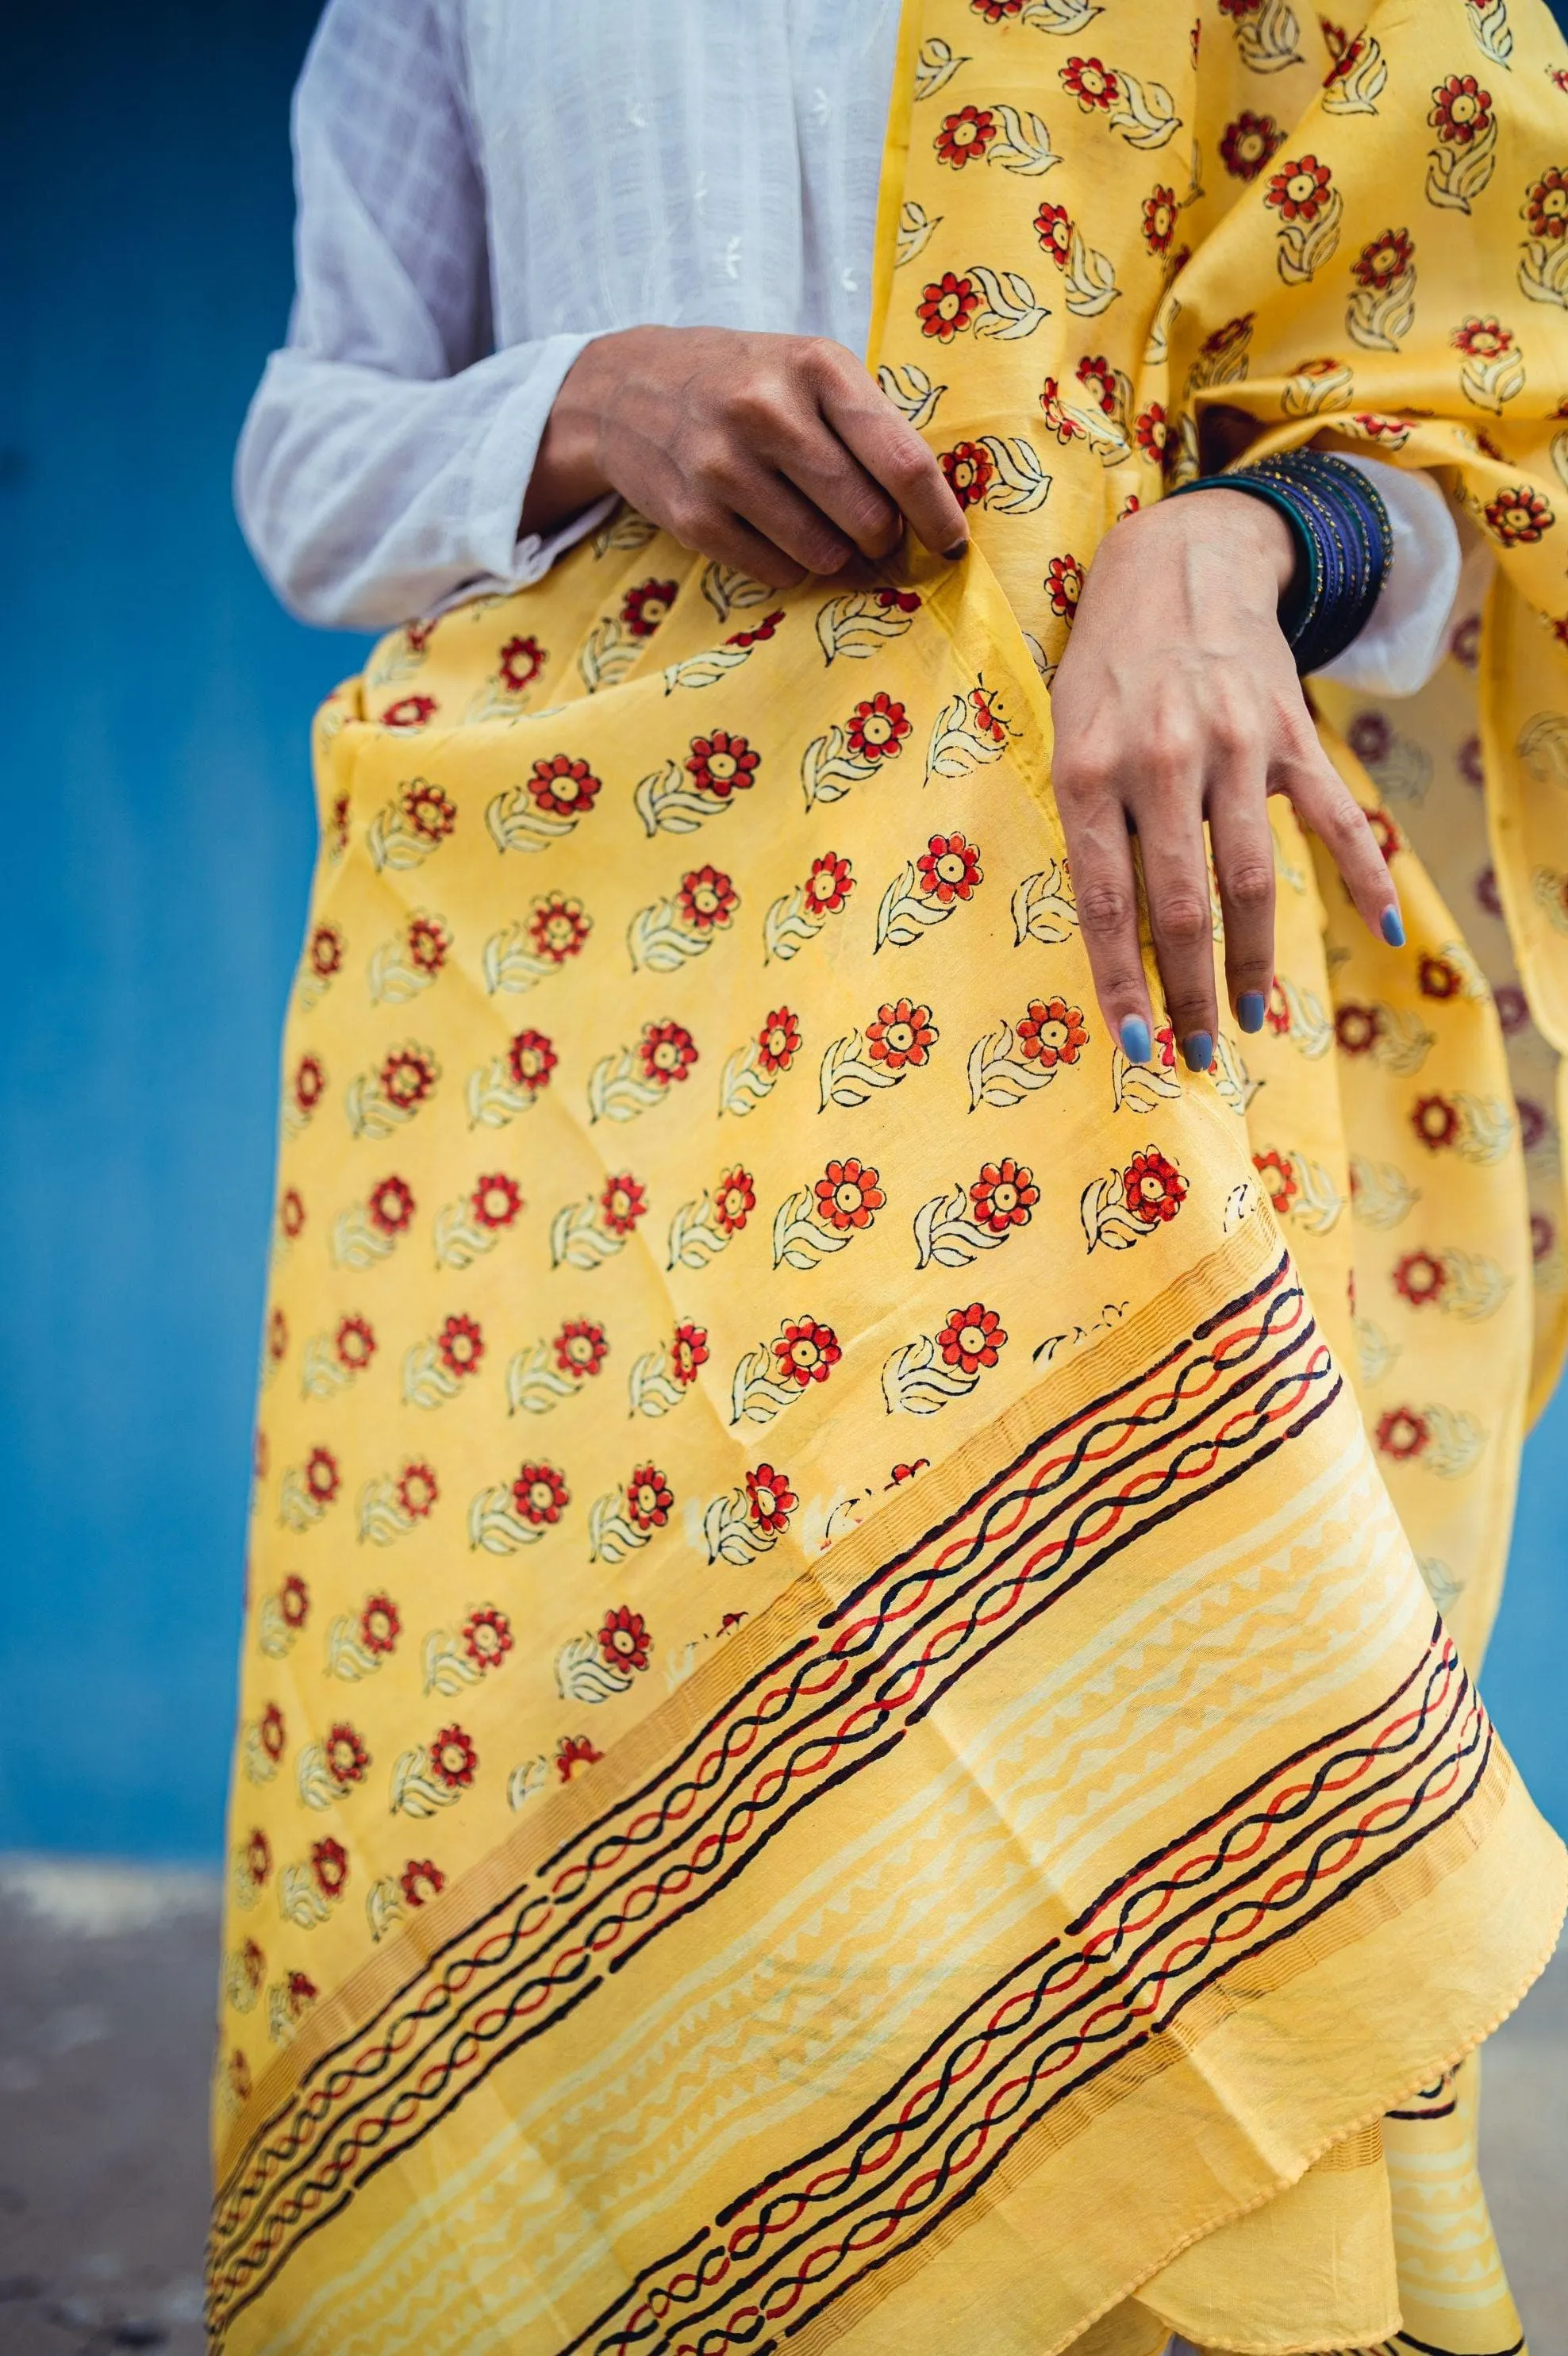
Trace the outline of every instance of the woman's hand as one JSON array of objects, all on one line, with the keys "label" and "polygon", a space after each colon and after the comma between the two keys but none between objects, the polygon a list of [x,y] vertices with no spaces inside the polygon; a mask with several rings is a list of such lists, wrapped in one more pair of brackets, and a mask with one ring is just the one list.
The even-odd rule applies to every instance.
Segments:
[{"label": "woman's hand", "polygon": [[847,348],[826,339],[709,327],[678,328],[649,326],[606,335],[587,344],[562,384],[543,436],[521,515],[524,530],[544,530],[612,488],[687,546],[779,588],[792,585],[808,573],[832,575],[857,552],[875,560],[892,553],[907,520],[927,547],[956,558],[968,543],[965,518],[932,453]]},{"label": "woman's hand", "polygon": [[1224,921],[1227,985],[1242,1030],[1262,1028],[1273,972],[1273,854],[1265,797],[1281,792],[1328,848],[1363,918],[1387,940],[1403,939],[1393,886],[1365,816],[1321,750],[1275,610],[1294,558],[1288,525],[1273,509],[1240,491],[1217,489],[1160,504],[1119,522],[1098,549],[1053,685],[1054,778],[1080,920],[1102,1012],[1132,1060],[1148,1059],[1152,1014],[1141,960],[1131,831],[1138,833],[1149,916],[1166,1008],[1188,1067],[1208,1067],[1217,1023],[1209,890],[1203,828],[1207,816]]}]

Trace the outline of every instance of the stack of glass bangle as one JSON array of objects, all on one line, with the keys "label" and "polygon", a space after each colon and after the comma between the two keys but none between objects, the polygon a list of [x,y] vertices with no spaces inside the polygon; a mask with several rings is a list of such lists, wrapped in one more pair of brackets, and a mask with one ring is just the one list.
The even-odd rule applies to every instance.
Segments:
[{"label": "stack of glass bangle", "polygon": [[1352,643],[1366,625],[1380,593],[1392,558],[1392,536],[1386,507],[1372,483],[1352,465],[1329,454],[1304,448],[1239,466],[1181,486],[1173,495],[1219,487],[1239,490],[1266,501],[1285,518],[1296,547],[1296,566],[1280,602],[1279,619],[1301,676],[1320,670]]}]

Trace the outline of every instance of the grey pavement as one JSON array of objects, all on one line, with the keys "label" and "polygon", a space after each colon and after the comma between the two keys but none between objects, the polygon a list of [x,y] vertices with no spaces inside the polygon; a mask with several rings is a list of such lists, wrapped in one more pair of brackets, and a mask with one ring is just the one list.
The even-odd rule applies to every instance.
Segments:
[{"label": "grey pavement", "polygon": [[[219,1888],[213,1877],[66,1861],[0,1858],[0,2356],[107,2356],[119,2348],[162,2348],[174,2356],[199,2356],[200,2261],[207,2196],[207,2080],[218,1957]],[[1568,1946],[1486,2051],[1482,2160],[1493,2213],[1534,2356],[1568,2356]]]}]

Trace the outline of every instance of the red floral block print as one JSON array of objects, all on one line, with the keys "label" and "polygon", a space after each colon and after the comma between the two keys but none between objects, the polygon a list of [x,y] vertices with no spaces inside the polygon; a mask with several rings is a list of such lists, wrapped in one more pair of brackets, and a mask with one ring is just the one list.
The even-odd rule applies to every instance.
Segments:
[{"label": "red floral block print", "polygon": [[492,1606],[482,1606],[472,1612],[463,1625],[462,1639],[468,1660],[482,1673],[499,1667],[514,1644],[510,1620],[506,1614]]},{"label": "red floral block print", "polygon": [[1129,1213],[1146,1227],[1167,1223],[1174,1218],[1187,1192],[1187,1183],[1172,1162],[1153,1148],[1135,1154],[1122,1174],[1124,1205]]},{"label": "red floral block print", "polygon": [[248,1837],[243,1854],[243,1870],[252,1888],[259,1889],[264,1886],[271,1874],[273,1862],[271,1846],[265,1832],[256,1827]]},{"label": "red floral block print", "polygon": [[755,1183],[751,1173],[737,1165],[721,1176],[714,1194],[714,1215],[725,1236],[741,1232],[756,1205]]},{"label": "red floral block print", "polygon": [[866,1037],[871,1059],[894,1071],[924,1065],[940,1034],[931,1019],[931,1009],[902,997],[893,1003],[880,1006],[877,1019],[867,1027]]},{"label": "red floral block print", "polygon": [[1372,837],[1386,862],[1404,848],[1402,837],[1392,819],[1382,809],[1370,809],[1364,812]]},{"label": "red floral block print", "polygon": [[566,1783],[578,1769],[598,1762],[604,1755],[586,1736],[562,1737],[555,1754],[555,1764],[562,1782]]},{"label": "red floral block print", "polygon": [[472,1785],[478,1762],[477,1748],[468,1734],[459,1725],[454,1724],[439,1731],[430,1746],[429,1762],[431,1772],[449,1789],[465,1789]]},{"label": "red floral block print", "polygon": [[829,1161],[823,1175],[814,1182],[818,1220],[838,1231],[863,1229],[872,1224],[875,1211],[884,1206],[887,1198],[880,1187],[878,1171],[854,1159]]},{"label": "red floral block print", "polygon": [[349,1863],[348,1852],[343,1844],[329,1837],[316,1843],[310,1852],[311,1869],[318,1890],[323,1897],[332,1901],[340,1896],[349,1878]]},{"label": "red floral block print", "polygon": [[298,1633],[306,1623],[309,1612],[309,1593],[306,1580],[296,1574],[291,1574],[285,1579],[279,1590],[279,1609],[285,1623],[292,1632]]},{"label": "red floral block print", "polygon": [[591,771],[585,762],[561,754],[534,762],[528,789],[541,811],[551,818],[575,819],[590,809],[602,787],[602,781]]},{"label": "red floral block print", "polygon": [[1492,107],[1491,94],[1482,88],[1473,75],[1451,75],[1432,90],[1433,105],[1426,120],[1444,143],[1458,147],[1469,146],[1487,129]]},{"label": "red floral block print", "polygon": [[359,1640],[365,1651],[379,1658],[393,1653],[401,1630],[401,1616],[393,1601],[384,1593],[376,1593],[368,1598],[360,1612]]},{"label": "red floral block print", "polygon": [[403,789],[400,798],[401,808],[412,829],[424,841],[435,846],[451,835],[456,824],[456,808],[442,789],[424,779],[414,779]]},{"label": "red floral block print", "polygon": [[1336,1043],[1342,1052],[1353,1055],[1367,1054],[1375,1046],[1382,1034],[1382,1016],[1377,1008],[1348,1001],[1337,1008],[1335,1018]]},{"label": "red floral block print", "polygon": [[673,1500],[672,1490],[662,1472],[650,1463],[635,1469],[626,1488],[627,1515],[636,1527],[648,1532],[667,1525]]},{"label": "red floral block print", "polygon": [[283,1712],[275,1703],[267,1703],[258,1721],[258,1735],[261,1746],[267,1758],[275,1763],[283,1757],[286,1745],[286,1726]]},{"label": "red floral block print", "polygon": [[725,638],[725,645],[748,648],[772,638],[779,626],[786,616],[785,609],[775,609],[753,628],[737,632]]},{"label": "red floral block print", "polygon": [[269,1315],[267,1323],[266,1346],[269,1360],[275,1365],[286,1355],[288,1342],[288,1328],[286,1317],[281,1309],[274,1307]]},{"label": "red floral block print", "polygon": [[592,1320],[576,1320],[564,1323],[553,1343],[556,1365],[559,1371],[576,1379],[585,1379],[598,1375],[607,1353],[608,1345],[603,1326]]},{"label": "red floral block print", "polygon": [[875,760],[892,757],[902,749],[902,741],[908,734],[911,726],[903,705],[890,699],[885,691],[878,691],[872,699],[856,706],[846,725],[850,750],[858,759]]},{"label": "red floral block print", "polygon": [[1006,18],[1019,16],[1025,0],[970,0],[971,8],[993,26]]},{"label": "red floral block print", "polygon": [[561,1470],[547,1462],[524,1462],[512,1484],[512,1499],[520,1515],[537,1527],[556,1524],[570,1500],[570,1494]]},{"label": "red floral block print", "polygon": [[1089,1035],[1081,1009],[1058,997],[1048,1001],[1032,1000],[1015,1029],[1021,1050],[1026,1061],[1037,1061],[1046,1069],[1076,1063]]},{"label": "red floral block print", "polygon": [[373,1330],[364,1317],[354,1315],[340,1320],[334,1337],[334,1352],[339,1365],[349,1374],[361,1372],[373,1359],[377,1345]]},{"label": "red floral block print", "polygon": [[747,1470],[745,1478],[750,1518],[760,1530],[775,1535],[784,1529],[799,1501],[789,1483],[788,1476],[768,1463],[764,1463],[752,1470]]},{"label": "red floral block print", "polygon": [[399,1510],[408,1518],[417,1520],[428,1517],[439,1497],[439,1486],[433,1467],[421,1460],[407,1462],[394,1485],[394,1494]]},{"label": "red floral block print", "polygon": [[371,1224],[383,1235],[394,1237],[405,1232],[413,1221],[416,1205],[412,1190],[401,1177],[392,1174],[372,1187],[367,1198],[367,1213]]},{"label": "red floral block print", "polygon": [[927,850],[917,862],[922,894],[945,906],[959,901],[968,901],[983,879],[978,846],[971,844],[961,833],[930,836]]},{"label": "red floral block print", "polygon": [[326,1759],[329,1774],[339,1788],[346,1789],[363,1781],[370,1763],[370,1753],[355,1729],[347,1722],[338,1722],[329,1729],[325,1746]]},{"label": "red floral block print", "polygon": [[410,916],[407,931],[407,944],[411,963],[419,970],[433,975],[439,971],[447,959],[452,945],[451,936],[438,919],[420,913]]},{"label": "red floral block print", "polygon": [[1143,231],[1145,243],[1152,253],[1162,256],[1169,250],[1177,220],[1177,205],[1174,190],[1165,186],[1157,185],[1143,204]]},{"label": "red floral block print", "polygon": [[309,1451],[304,1470],[305,1483],[310,1497],[321,1505],[328,1505],[338,1496],[341,1484],[341,1473],[336,1456],[327,1448],[318,1446]]},{"label": "red floral block print", "polygon": [[265,1973],[265,1959],[263,1952],[254,1939],[247,1939],[239,1953],[238,1965],[240,1976],[252,1999],[259,1993]]},{"label": "red floral block print", "polygon": [[425,724],[437,710],[437,701],[431,696],[415,694],[401,699],[388,707],[381,716],[382,725],[396,728],[417,728]]},{"label": "red floral block print", "polygon": [[297,1239],[306,1224],[306,1213],[303,1198],[296,1189],[291,1187],[285,1190],[280,1197],[278,1214],[279,1226],[285,1238],[291,1242]]},{"label": "red floral block print", "polygon": [[593,927],[580,900],[557,891],[535,902],[529,925],[530,937],[535,955],[559,965],[582,952]]},{"label": "red floral block print", "polygon": [[381,1087],[391,1104],[405,1111],[412,1111],[430,1096],[435,1087],[438,1075],[435,1060],[425,1052],[412,1046],[392,1051],[383,1061],[379,1075]]},{"label": "red floral block print", "polygon": [[757,1034],[757,1043],[758,1060],[762,1069],[771,1076],[787,1072],[800,1045],[800,1034],[796,1016],[787,1007],[770,1012]]},{"label": "red floral block print", "polygon": [[999,1236],[1028,1223],[1040,1196],[1030,1169],[1009,1156],[998,1162],[986,1162],[969,1191],[975,1225]]},{"label": "red floral block print", "polygon": [[999,1313],[977,1301],[950,1312],[937,1339],[943,1363],[970,1376],[995,1365],[1008,1335],[1001,1326]]},{"label": "red floral block print", "polygon": [[313,1113],[325,1092],[327,1084],[325,1071],[319,1058],[312,1054],[303,1055],[295,1068],[293,1083],[293,1097],[299,1113],[306,1117]]},{"label": "red floral block print", "polygon": [[308,2005],[317,2000],[319,1993],[317,1987],[306,1973],[295,1969],[289,1972],[285,1981],[286,2002],[289,2017],[297,2022]]},{"label": "red floral block print", "polygon": [[693,737],[685,766],[698,789],[713,794],[719,800],[727,800],[733,793],[752,787],[761,756],[751,748],[746,737],[717,729],[709,735]]},{"label": "red floral block print", "polygon": [[843,1354],[832,1328],[811,1318],[788,1323],[771,1346],[781,1376],[804,1389],[811,1383],[824,1382]]},{"label": "red floral block print", "polygon": [[676,1382],[684,1387],[695,1381],[700,1368],[709,1358],[708,1330],[692,1322],[684,1322],[676,1327],[671,1347],[671,1371]]},{"label": "red floral block print", "polygon": [[1413,1308],[1439,1302],[1448,1284],[1448,1273],[1442,1260],[1428,1251],[1419,1249],[1402,1256],[1392,1272],[1392,1282],[1402,1299]]},{"label": "red floral block print", "polygon": [[1485,507],[1485,521],[1504,547],[1533,543],[1540,541],[1554,521],[1553,512],[1546,499],[1526,486],[1517,486],[1500,494]]},{"label": "red floral block print", "polygon": [[1444,1001],[1461,996],[1465,988],[1465,977],[1449,959],[1432,953],[1423,953],[1418,963],[1418,986],[1423,995],[1435,1001]]},{"label": "red floral block print", "polygon": [[685,1081],[699,1055],[690,1032],[676,1023],[666,1021],[646,1024],[637,1049],[644,1077],[662,1088]]},{"label": "red floral block print", "polygon": [[729,926],[739,897],[728,875],[710,865],[684,874],[676,900],[682,921],[693,931],[709,932]]},{"label": "red floral block print", "polygon": [[1285,223],[1314,222],[1326,205],[1332,175],[1330,167],[1309,153],[1294,161],[1287,161],[1271,180],[1264,202],[1272,209],[1278,210]]},{"label": "red floral block print", "polygon": [[854,883],[850,862],[830,851],[814,860],[805,888],[805,898],[809,908],[819,916],[837,913],[843,909]]},{"label": "red floral block print", "polygon": [[323,923],[312,930],[307,946],[306,959],[313,973],[323,980],[332,979],[341,969],[345,948],[344,937],[339,928],[332,924]]},{"label": "red floral block print", "polygon": [[1460,1136],[1461,1121],[1459,1111],[1450,1098],[1439,1094],[1420,1097],[1412,1111],[1411,1120],[1415,1135],[1428,1150],[1435,1152],[1453,1146]]},{"label": "red floral block print", "polygon": [[1088,397],[1108,416],[1114,416],[1118,406],[1119,391],[1114,372],[1103,356],[1086,356],[1079,361],[1075,372],[1077,380]]},{"label": "red floral block print", "polygon": [[1530,186],[1526,198],[1525,215],[1531,236],[1549,242],[1561,242],[1568,230],[1568,177],[1562,166],[1552,166],[1541,179]]},{"label": "red floral block print", "polygon": [[1288,1214],[1299,1190],[1297,1178],[1290,1161],[1277,1150],[1271,1149],[1252,1156],[1254,1168],[1262,1179],[1276,1215],[1282,1216]]},{"label": "red floral block print", "polygon": [[1069,621],[1073,618],[1083,589],[1085,575],[1081,563],[1070,553],[1051,558],[1047,565],[1044,584],[1048,601],[1054,613],[1059,617]]},{"label": "red floral block print", "polygon": [[946,343],[970,327],[973,314],[980,307],[981,294],[970,277],[947,271],[940,279],[927,284],[917,309],[923,334]]},{"label": "red floral block print", "polygon": [[1361,287],[1382,291],[1409,269],[1413,262],[1413,244],[1406,230],[1391,229],[1386,230],[1364,247],[1352,265],[1352,273]]},{"label": "red floral block print", "polygon": [[966,509],[983,500],[994,475],[993,460],[982,444],[965,441],[940,454],[940,461],[944,476],[960,506]]},{"label": "red floral block print", "polygon": [[998,127],[995,116],[990,111],[967,105],[944,119],[933,143],[939,163],[960,168],[976,158],[983,158],[986,149],[995,136]]},{"label": "red floral block print", "polygon": [[609,1233],[622,1237],[629,1236],[648,1208],[645,1189],[628,1173],[609,1177],[600,1196],[599,1206],[604,1226]]},{"label": "red floral block print", "polygon": [[512,693],[522,693],[539,678],[546,664],[547,655],[535,637],[528,636],[510,638],[500,648],[498,660],[499,680],[504,690]]},{"label": "red floral block print", "polygon": [[484,1355],[485,1346],[481,1329],[478,1323],[465,1314],[454,1314],[446,1319],[436,1340],[437,1354],[446,1371],[456,1377],[464,1378],[477,1372]]},{"label": "red floral block print", "polygon": [[1083,112],[1109,111],[1121,96],[1119,78],[1096,57],[1072,57],[1059,71],[1059,78],[1067,92],[1075,99]]},{"label": "red floral block print", "polygon": [[607,1665],[640,1671],[647,1668],[652,1644],[646,1622],[640,1614],[624,1605],[610,1610],[597,1633],[601,1655]]},{"label": "red floral block print", "polygon": [[1511,331],[1502,327],[1496,316],[1469,316],[1454,330],[1450,339],[1454,348],[1469,357],[1490,359],[1502,357],[1513,348],[1515,340]]},{"label": "red floral block print", "polygon": [[242,2051],[236,2048],[230,2054],[228,2065],[228,2077],[231,2094],[234,2102],[241,2106],[249,2102],[252,2090],[252,2078],[249,2064]]},{"label": "red floral block print", "polygon": [[1061,268],[1065,269],[1071,256],[1073,225],[1067,208],[1061,205],[1042,203],[1035,217],[1034,225],[1037,238],[1046,253]]},{"label": "red floral block print", "polygon": [[534,1095],[548,1085],[558,1060],[553,1043],[548,1036],[533,1029],[526,1029],[514,1036],[508,1050],[508,1066],[514,1085]]},{"label": "red floral block print", "polygon": [[1134,434],[1137,445],[1143,454],[1157,466],[1164,465],[1169,437],[1166,414],[1163,405],[1153,402],[1146,409],[1139,412],[1134,422]]},{"label": "red floral block print", "polygon": [[1284,133],[1271,115],[1243,111],[1228,124],[1220,142],[1220,155],[1226,170],[1235,177],[1248,182],[1255,178],[1265,169],[1283,142]]},{"label": "red floral block print", "polygon": [[651,637],[667,615],[677,595],[678,584],[675,581],[650,579],[629,589],[623,601],[620,617],[631,636],[640,638]]},{"label": "red floral block print", "polygon": [[469,1207],[476,1223],[491,1232],[510,1226],[524,1206],[521,1187],[508,1174],[496,1173],[482,1175],[478,1181],[470,1199]]},{"label": "red floral block print", "polygon": [[1376,1445],[1380,1452],[1396,1462],[1408,1462],[1420,1456],[1428,1445],[1432,1434],[1426,1419],[1406,1406],[1387,1410],[1380,1419],[1376,1430]]},{"label": "red floral block print", "polygon": [[404,1901],[410,1908],[416,1909],[440,1894],[446,1885],[446,1876],[433,1861],[427,1858],[422,1860],[411,1859],[407,1861],[400,1878],[400,1887]]}]

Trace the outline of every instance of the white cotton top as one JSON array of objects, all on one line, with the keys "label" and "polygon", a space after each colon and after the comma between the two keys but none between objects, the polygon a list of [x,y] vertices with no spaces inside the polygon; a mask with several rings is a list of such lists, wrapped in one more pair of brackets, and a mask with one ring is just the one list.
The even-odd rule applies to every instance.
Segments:
[{"label": "white cotton top", "polygon": [[[530,584],[597,518],[602,506],[550,536],[519,536],[519,518],[540,439],[561,380],[587,340],[638,324],[725,326],[830,337],[861,352],[867,335],[877,188],[897,43],[900,0],[328,0],[295,93],[296,294],[285,348],[271,355],[241,437],[236,500],[250,547],[285,604],[313,623],[379,629],[476,594]],[[1413,642],[1440,645],[1457,562],[1434,562],[1434,530],[1455,535],[1442,496],[1423,483],[1413,504],[1399,471],[1371,461],[1414,562],[1397,560],[1380,605],[1350,656],[1354,683],[1404,693]]]}]

